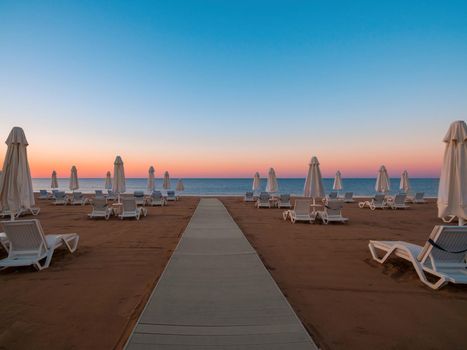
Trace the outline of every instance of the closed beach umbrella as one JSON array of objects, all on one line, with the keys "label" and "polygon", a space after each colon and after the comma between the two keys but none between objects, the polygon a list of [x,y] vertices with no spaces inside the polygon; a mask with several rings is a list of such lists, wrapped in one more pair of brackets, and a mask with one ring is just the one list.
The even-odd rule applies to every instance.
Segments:
[{"label": "closed beach umbrella", "polygon": [[266,192],[271,193],[279,192],[278,191],[279,189],[277,180],[275,172],[273,168],[270,168],[268,175],[266,188]]},{"label": "closed beach umbrella", "polygon": [[385,193],[389,192],[390,188],[390,186],[389,177],[386,169],[384,165],[382,165],[378,173],[375,188],[376,192]]},{"label": "closed beach umbrella", "polygon": [[79,184],[77,170],[76,166],[72,166],[70,175],[69,188],[69,189],[73,191],[79,189]]},{"label": "closed beach umbrella", "polygon": [[106,176],[105,184],[104,188],[107,190],[111,190],[112,189],[112,185],[111,172],[109,171],[107,171]]},{"label": "closed beach umbrella", "polygon": [[304,192],[304,197],[309,197],[313,198],[313,202],[317,198],[325,198],[325,193],[320,170],[318,158],[313,156],[310,162],[307,176],[305,181]]},{"label": "closed beach umbrella", "polygon": [[261,180],[259,172],[256,172],[253,179],[252,190],[255,192],[259,192],[261,187]]},{"label": "closed beach umbrella", "polygon": [[182,179],[179,179],[176,186],[176,191],[180,192],[184,191],[184,185]]},{"label": "closed beach umbrella", "polygon": [[439,184],[438,197],[437,201],[438,209],[438,217],[443,218],[453,216],[459,217],[459,225],[464,225],[467,218],[467,124],[463,121],[457,121],[452,123],[446,135],[443,140],[446,144]]},{"label": "closed beach umbrella", "polygon": [[27,156],[27,148],[28,144],[23,129],[19,127],[14,127],[11,131],[6,141],[7,146],[7,151],[5,156],[0,184],[0,205],[2,210],[10,210],[12,214],[11,217],[21,209],[29,209],[35,205],[32,182]]},{"label": "closed beach umbrella", "polygon": [[155,170],[153,166],[151,166],[148,171],[147,192],[153,192],[155,188]]},{"label": "closed beach umbrella", "polygon": [[405,169],[401,175],[401,177],[399,189],[404,193],[409,193],[410,187],[408,173]]},{"label": "closed beach umbrella", "polygon": [[117,156],[114,162],[114,171],[112,185],[112,190],[116,193],[118,194],[118,201],[120,201],[120,194],[125,192],[126,190],[126,186],[124,168],[124,164],[120,156]]},{"label": "closed beach umbrella", "polygon": [[171,185],[170,181],[170,177],[168,172],[167,170],[164,174],[163,187],[165,189],[170,189]]},{"label": "closed beach umbrella", "polygon": [[341,172],[338,170],[336,173],[334,180],[333,186],[333,190],[340,191],[338,190],[342,190],[343,187],[342,184]]},{"label": "closed beach umbrella", "polygon": [[51,179],[51,188],[54,189],[58,188],[59,187],[58,184],[56,171],[55,170],[52,172]]}]

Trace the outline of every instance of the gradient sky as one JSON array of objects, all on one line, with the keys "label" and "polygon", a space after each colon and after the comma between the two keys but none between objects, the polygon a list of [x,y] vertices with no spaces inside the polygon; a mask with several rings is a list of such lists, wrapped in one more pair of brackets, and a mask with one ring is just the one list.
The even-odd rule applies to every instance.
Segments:
[{"label": "gradient sky", "polygon": [[[0,1],[0,138],[5,139],[13,126],[23,126],[30,145],[28,149],[33,177],[48,177],[54,168],[62,178],[68,176],[71,165],[77,165],[80,177],[103,177],[117,154],[122,156],[128,177],[145,177],[150,164],[155,166],[157,177],[168,169],[174,177],[249,177],[258,170],[263,176],[272,165],[279,177],[304,177],[312,155],[318,156],[324,176],[332,176],[338,168],[345,177],[374,176],[382,163],[394,177],[406,168],[412,176],[438,177],[444,146],[441,141],[451,122],[467,116],[467,1],[146,1]],[[1,158],[7,149],[2,141],[0,148]]]}]

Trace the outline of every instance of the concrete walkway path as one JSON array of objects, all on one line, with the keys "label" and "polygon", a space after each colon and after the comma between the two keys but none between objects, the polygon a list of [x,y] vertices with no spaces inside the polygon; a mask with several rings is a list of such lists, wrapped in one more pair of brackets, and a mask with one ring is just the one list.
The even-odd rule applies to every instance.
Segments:
[{"label": "concrete walkway path", "polygon": [[317,348],[256,253],[220,201],[216,199],[201,199],[195,212],[145,308],[126,346],[127,350],[148,349],[283,349],[292,350]]}]

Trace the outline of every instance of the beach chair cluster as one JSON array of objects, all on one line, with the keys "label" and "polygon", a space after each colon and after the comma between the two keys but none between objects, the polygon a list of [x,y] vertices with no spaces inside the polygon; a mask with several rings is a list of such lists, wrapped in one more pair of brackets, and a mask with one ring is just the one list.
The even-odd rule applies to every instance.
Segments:
[{"label": "beach chair cluster", "polygon": [[53,234],[45,235],[39,221],[35,219],[31,220],[7,221],[1,222],[4,232],[0,233],[0,243],[4,249],[8,252],[8,256],[0,261],[0,270],[8,267],[27,266],[33,265],[37,270],[42,270],[49,267],[55,250],[61,247],[65,248],[71,253],[75,252],[78,246],[79,237],[76,233],[60,234]]},{"label": "beach chair cluster", "polygon": [[256,208],[290,208],[291,206],[290,198],[290,194],[278,194],[272,195],[267,192],[262,192],[257,196],[252,196],[253,192],[247,192],[244,198],[245,202],[254,202]]},{"label": "beach chair cluster", "polygon": [[349,219],[342,215],[342,210],[344,206],[344,202],[342,200],[332,199],[328,199],[325,204],[323,210],[314,210],[311,199],[296,199],[295,204],[293,209],[284,211],[282,215],[284,220],[289,220],[293,223],[302,221],[303,222],[313,223],[318,220],[326,224],[331,222],[342,223],[347,223]]}]

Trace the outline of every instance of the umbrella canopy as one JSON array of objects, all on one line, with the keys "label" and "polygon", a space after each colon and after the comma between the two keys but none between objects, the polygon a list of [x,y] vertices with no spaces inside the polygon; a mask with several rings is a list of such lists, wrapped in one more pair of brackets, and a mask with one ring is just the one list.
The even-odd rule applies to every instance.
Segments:
[{"label": "umbrella canopy", "polygon": [[389,192],[390,188],[390,182],[388,174],[386,169],[384,165],[382,166],[381,166],[379,171],[377,177],[375,188],[376,192],[386,193]]},{"label": "umbrella canopy", "polygon": [[105,184],[104,188],[107,190],[111,190],[112,189],[112,185],[111,172],[109,171],[107,171],[106,175]]},{"label": "umbrella canopy", "polygon": [[443,140],[446,144],[442,168],[440,177],[437,204],[438,206],[438,217],[443,218],[449,216],[455,216],[459,218],[459,224],[463,225],[467,217],[467,124],[463,121],[457,121],[452,123],[446,135]]},{"label": "umbrella canopy", "polygon": [[52,172],[51,179],[51,188],[54,189],[58,188],[59,186],[58,187],[57,174],[55,170]]},{"label": "umbrella canopy", "polygon": [[77,170],[76,166],[72,166],[70,175],[69,188],[69,189],[73,191],[79,189],[79,184]]},{"label": "umbrella canopy", "polygon": [[112,185],[112,189],[115,193],[120,194],[125,192],[126,190],[126,186],[124,168],[124,164],[120,156],[117,156],[114,162],[114,175]]},{"label": "umbrella canopy", "polygon": [[410,187],[408,173],[405,169],[401,175],[400,184],[399,189],[404,193],[409,193]]},{"label": "umbrella canopy", "polygon": [[176,186],[176,191],[180,192],[184,191],[184,185],[182,179],[179,179]]},{"label": "umbrella canopy", "polygon": [[11,131],[6,141],[7,146],[7,151],[5,156],[0,184],[0,205],[2,210],[9,210],[13,213],[17,212],[22,208],[29,209],[35,205],[32,182],[27,156],[27,148],[28,144],[23,129],[19,127],[14,127]]},{"label": "umbrella canopy", "polygon": [[270,168],[268,175],[266,188],[266,192],[271,193],[279,192],[278,191],[279,189],[277,180],[275,172],[273,168]]},{"label": "umbrella canopy", "polygon": [[153,166],[151,166],[148,171],[147,192],[153,192],[155,188],[155,170]]},{"label": "umbrella canopy", "polygon": [[341,174],[342,173],[338,170],[336,173],[334,180],[333,186],[333,190],[334,190],[338,191],[343,189]]},{"label": "umbrella canopy", "polygon": [[170,181],[170,177],[168,172],[167,170],[164,174],[163,187],[165,189],[170,189],[171,185]]},{"label": "umbrella canopy", "polygon": [[318,158],[313,156],[309,164],[308,174],[307,175],[304,188],[304,196],[314,198],[312,199],[319,198],[325,198],[325,193],[320,170]]},{"label": "umbrella canopy", "polygon": [[253,179],[252,190],[256,192],[260,191],[261,185],[261,180],[259,172],[256,172]]}]

